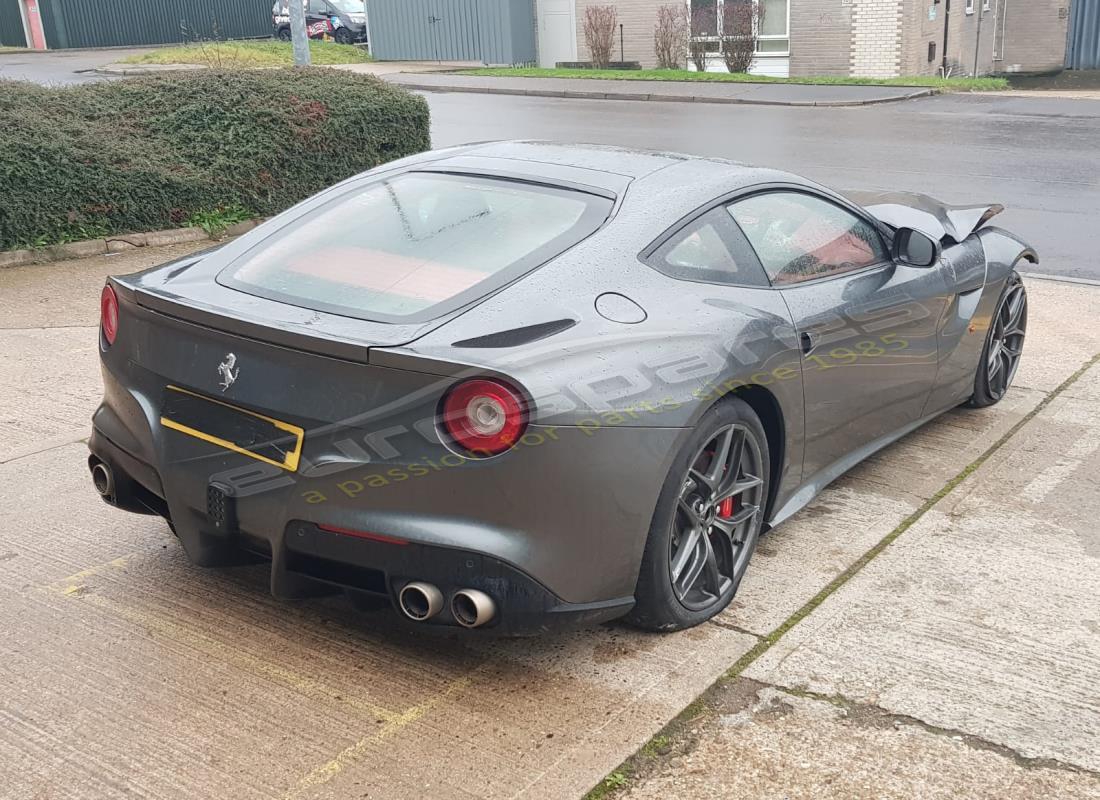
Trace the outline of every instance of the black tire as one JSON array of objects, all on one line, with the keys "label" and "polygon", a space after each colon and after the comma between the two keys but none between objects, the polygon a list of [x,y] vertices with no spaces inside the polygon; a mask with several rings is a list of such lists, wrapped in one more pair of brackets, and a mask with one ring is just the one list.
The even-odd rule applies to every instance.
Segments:
[{"label": "black tire", "polygon": [[276,37],[277,39],[283,42],[290,42],[292,38],[292,33],[290,27],[282,27],[277,30]]},{"label": "black tire", "polygon": [[[769,487],[770,462],[765,431],[757,415],[745,402],[731,397],[706,412],[675,459],[660,494],[648,536],[635,595],[636,604],[625,620],[638,627],[654,631],[675,631],[698,625],[725,609],[734,596],[746,570],[763,524]],[[720,469],[717,454],[724,446],[729,454]],[[734,493],[724,508],[719,500],[727,490]],[[724,445],[726,431],[731,431],[730,445]],[[738,452],[737,437],[744,437]]]},{"label": "black tire", "polygon": [[987,407],[997,403],[1003,398],[1011,384],[1018,367],[1026,334],[1027,320],[1027,295],[1021,278],[1015,269],[1009,277],[998,300],[976,370],[973,394],[966,405],[975,408]]},{"label": "black tire", "polygon": [[354,36],[351,31],[346,28],[340,28],[335,32],[334,37],[335,41],[340,44],[351,45],[354,43]]}]

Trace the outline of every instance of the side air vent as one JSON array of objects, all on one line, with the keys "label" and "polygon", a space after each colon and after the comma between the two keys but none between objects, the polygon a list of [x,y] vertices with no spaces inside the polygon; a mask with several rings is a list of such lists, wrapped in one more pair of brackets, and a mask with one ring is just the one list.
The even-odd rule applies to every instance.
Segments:
[{"label": "side air vent", "polygon": [[502,331],[456,342],[451,346],[467,348],[506,348],[519,346],[546,338],[568,329],[577,324],[577,320],[569,319],[561,319]]}]

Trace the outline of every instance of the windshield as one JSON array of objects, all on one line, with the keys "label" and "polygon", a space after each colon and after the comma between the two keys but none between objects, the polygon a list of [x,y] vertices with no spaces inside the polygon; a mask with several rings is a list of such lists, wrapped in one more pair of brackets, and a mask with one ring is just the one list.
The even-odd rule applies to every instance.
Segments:
[{"label": "windshield", "polygon": [[351,14],[364,14],[364,2],[361,0],[328,0],[334,5],[343,12]]},{"label": "windshield", "polygon": [[493,178],[429,173],[406,173],[349,191],[292,223],[229,266],[218,280],[236,289],[304,307],[367,319],[413,321],[432,318],[485,294],[512,278],[549,260],[597,229],[610,212],[612,201],[581,192]]}]

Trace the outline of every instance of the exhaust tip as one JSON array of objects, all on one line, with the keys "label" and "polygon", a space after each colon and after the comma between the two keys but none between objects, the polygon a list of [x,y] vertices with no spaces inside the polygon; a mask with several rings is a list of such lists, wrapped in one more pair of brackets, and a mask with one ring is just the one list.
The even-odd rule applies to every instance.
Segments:
[{"label": "exhaust tip", "polygon": [[451,600],[451,611],[456,621],[461,625],[468,628],[473,628],[481,626],[491,621],[496,613],[495,603],[489,595],[476,589],[463,589],[455,593]]},{"label": "exhaust tip", "polygon": [[442,610],[444,603],[443,595],[437,587],[431,584],[423,582],[410,582],[401,589],[399,595],[399,604],[402,611],[406,616],[415,621],[424,621],[436,615]]},{"label": "exhaust tip", "polygon": [[103,462],[98,462],[92,466],[91,472],[94,487],[101,497],[109,500],[113,496],[114,484],[113,476],[109,467]]}]

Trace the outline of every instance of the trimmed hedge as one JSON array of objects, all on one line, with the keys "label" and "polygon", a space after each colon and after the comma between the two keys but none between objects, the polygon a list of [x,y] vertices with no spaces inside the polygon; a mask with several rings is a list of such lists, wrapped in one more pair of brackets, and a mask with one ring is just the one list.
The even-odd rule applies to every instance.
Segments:
[{"label": "trimmed hedge", "polygon": [[383,163],[430,148],[428,107],[423,98],[373,77],[320,68],[294,68],[245,72],[196,71],[56,88],[0,80],[0,250],[179,226],[196,216],[232,207],[266,217],[338,181]]}]

